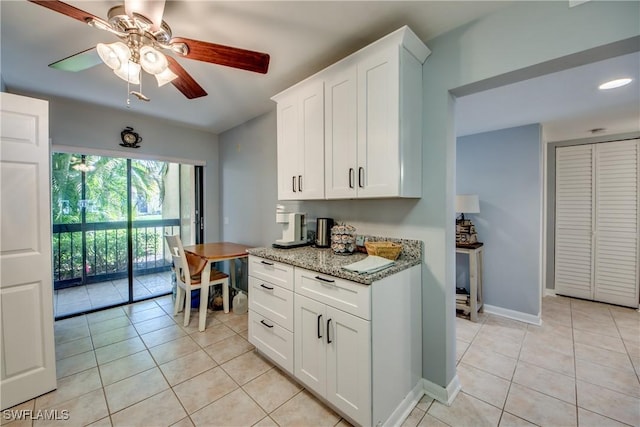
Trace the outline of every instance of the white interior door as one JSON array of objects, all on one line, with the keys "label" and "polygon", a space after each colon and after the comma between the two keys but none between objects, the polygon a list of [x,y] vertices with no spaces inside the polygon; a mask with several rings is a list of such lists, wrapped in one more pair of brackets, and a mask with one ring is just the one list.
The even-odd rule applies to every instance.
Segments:
[{"label": "white interior door", "polygon": [[596,145],[596,172],[595,249],[594,300],[633,307],[638,307],[639,293],[639,235],[640,231],[639,198],[639,140],[627,140]]},{"label": "white interior door", "polygon": [[50,157],[48,130],[48,102],[10,94],[2,93],[0,97],[1,108],[0,143],[0,270],[1,350],[0,407],[5,409],[50,391],[56,388],[56,373],[53,322],[53,294],[51,262]]},{"label": "white interior door", "polygon": [[556,188],[555,249],[555,289],[558,294],[588,299],[593,299],[593,223],[592,219],[594,198],[592,180],[594,159],[592,153],[593,145],[582,145],[580,146],[564,147],[556,149]]}]

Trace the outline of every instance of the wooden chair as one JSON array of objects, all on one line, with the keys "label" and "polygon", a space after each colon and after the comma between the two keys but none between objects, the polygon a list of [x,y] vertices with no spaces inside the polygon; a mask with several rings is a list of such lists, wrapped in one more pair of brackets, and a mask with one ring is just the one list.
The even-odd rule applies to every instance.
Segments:
[{"label": "wooden chair", "polygon": [[[200,289],[199,319],[199,331],[205,330],[209,290],[209,286],[221,284],[223,292],[223,307],[226,314],[229,310],[229,276],[212,268],[207,259],[194,255],[185,253],[181,240],[179,235],[166,235],[165,237],[171,253],[176,274],[177,288],[176,300],[174,307],[174,317],[184,306],[184,326],[189,325],[191,308],[191,290]],[[208,285],[202,287],[203,283]]]}]

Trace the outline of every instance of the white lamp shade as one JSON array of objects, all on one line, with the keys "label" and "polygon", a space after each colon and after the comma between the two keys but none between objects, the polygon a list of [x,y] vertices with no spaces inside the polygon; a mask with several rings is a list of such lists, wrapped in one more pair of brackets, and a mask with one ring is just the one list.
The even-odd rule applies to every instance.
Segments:
[{"label": "white lamp shade", "polygon": [[164,72],[168,66],[168,62],[165,56],[160,52],[154,48],[150,46],[143,46],[140,50],[140,64],[147,73],[155,75]]},{"label": "white lamp shade", "polygon": [[479,203],[479,199],[478,195],[456,195],[456,213],[480,213]]},{"label": "white lamp shade", "polygon": [[112,69],[116,70],[120,68],[129,60],[131,53],[127,45],[121,42],[113,42],[115,43],[108,44],[98,43],[96,47],[99,56],[104,63]]},{"label": "white lamp shade", "polygon": [[118,69],[114,70],[115,74],[122,79],[130,83],[135,85],[140,84],[140,69],[141,69],[139,64],[131,61],[127,61]]},{"label": "white lamp shade", "polygon": [[167,68],[162,72],[160,73],[155,75],[159,87],[160,87],[172,81],[176,78],[179,77],[174,73],[168,68]]}]

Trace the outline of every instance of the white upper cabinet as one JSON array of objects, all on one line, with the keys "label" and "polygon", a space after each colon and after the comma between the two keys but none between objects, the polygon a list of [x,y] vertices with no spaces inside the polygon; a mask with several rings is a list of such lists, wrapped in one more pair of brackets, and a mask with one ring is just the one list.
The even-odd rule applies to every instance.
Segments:
[{"label": "white upper cabinet", "polygon": [[[405,26],[342,60],[273,98],[278,104],[278,160],[279,200],[292,199],[389,198],[396,197],[419,198],[422,194],[422,65],[431,52],[410,29]],[[293,113],[288,110],[295,104],[299,108],[311,82],[316,87],[323,82],[322,113],[314,109],[314,119],[321,117],[323,125],[322,136],[323,155],[317,155],[317,139],[313,137],[313,167],[322,166],[322,172],[304,170],[304,173],[297,172],[311,157],[294,159],[291,148],[294,144],[286,139],[297,137],[297,147],[310,145],[309,134],[301,135],[299,131],[285,129],[295,113],[297,125],[313,118],[300,112]],[[316,179],[323,179],[323,191],[316,191]],[[296,182],[302,174],[302,191],[298,190]],[[312,121],[314,130],[318,122]],[[311,179],[313,184],[304,184]]]},{"label": "white upper cabinet", "polygon": [[323,165],[324,151],[324,92],[322,80],[308,81],[297,90],[289,92],[281,97],[277,97],[277,126],[278,190],[278,200],[297,200],[324,199],[324,169]]}]

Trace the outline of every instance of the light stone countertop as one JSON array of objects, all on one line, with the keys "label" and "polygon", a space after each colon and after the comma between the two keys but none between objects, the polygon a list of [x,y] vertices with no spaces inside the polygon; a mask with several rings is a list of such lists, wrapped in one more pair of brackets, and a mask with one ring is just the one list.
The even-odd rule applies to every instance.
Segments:
[{"label": "light stone countertop", "polygon": [[329,248],[317,248],[310,246],[288,249],[280,249],[265,247],[249,249],[248,253],[255,256],[307,269],[313,271],[364,284],[369,284],[421,263],[422,241],[370,237],[368,241],[391,241],[403,244],[403,250],[400,256],[391,267],[371,274],[354,273],[341,267],[357,262],[367,257],[365,253],[356,253],[349,255],[337,255]]}]

